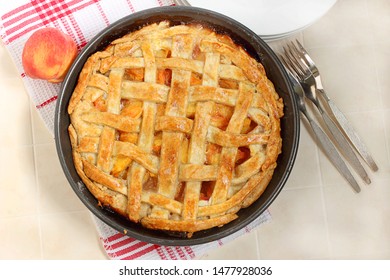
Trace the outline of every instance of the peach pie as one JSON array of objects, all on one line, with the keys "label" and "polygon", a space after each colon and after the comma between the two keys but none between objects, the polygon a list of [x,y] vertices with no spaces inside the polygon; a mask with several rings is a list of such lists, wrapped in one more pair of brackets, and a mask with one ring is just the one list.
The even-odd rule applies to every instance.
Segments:
[{"label": "peach pie", "polygon": [[283,114],[283,104],[272,83],[267,77],[263,66],[225,34],[219,34],[203,24],[185,24],[172,26],[167,20],[145,26],[114,41],[102,51],[97,52],[90,56],[83,67],[68,106],[71,122],[69,129],[73,152],[74,164],[79,175],[89,190],[97,199],[102,207],[108,207],[123,216],[150,229],[185,233],[189,238],[195,232],[223,225],[235,219],[239,210],[252,204],[264,191],[272,177],[281,150],[280,119]]}]

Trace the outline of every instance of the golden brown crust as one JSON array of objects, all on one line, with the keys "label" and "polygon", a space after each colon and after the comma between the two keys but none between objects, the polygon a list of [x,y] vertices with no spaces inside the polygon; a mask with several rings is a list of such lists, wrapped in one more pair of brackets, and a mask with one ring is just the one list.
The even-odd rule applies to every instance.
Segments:
[{"label": "golden brown crust", "polygon": [[218,226],[222,226],[228,223],[237,218],[237,215],[233,214],[227,214],[213,218],[206,219],[188,220],[180,220],[182,221],[174,220],[164,220],[157,218],[153,218],[147,217],[141,220],[142,225],[148,228],[155,229],[171,231],[175,231],[192,233],[198,231],[207,229]]},{"label": "golden brown crust", "polygon": [[283,115],[283,104],[262,66],[226,35],[220,35],[200,25],[183,25],[170,27],[168,21],[152,24],[116,40],[104,51],[93,54],[86,62],[80,74],[78,83],[70,100],[68,110],[71,120],[69,131],[76,170],[87,187],[102,205],[108,206],[122,215],[151,229],[187,232],[189,237],[197,231],[223,225],[237,218],[236,211],[250,205],[263,193],[272,177],[278,156],[281,152],[280,119]]}]

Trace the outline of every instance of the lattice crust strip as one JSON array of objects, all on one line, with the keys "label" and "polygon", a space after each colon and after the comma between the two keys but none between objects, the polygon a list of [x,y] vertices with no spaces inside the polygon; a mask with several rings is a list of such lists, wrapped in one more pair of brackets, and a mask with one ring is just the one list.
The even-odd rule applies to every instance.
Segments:
[{"label": "lattice crust strip", "polygon": [[237,211],[252,204],[264,191],[272,177],[281,148],[280,119],[283,115],[283,104],[262,66],[226,35],[220,35],[199,24],[172,26],[166,21],[149,25],[112,42],[105,50],[93,54],[86,62],[80,74],[78,83],[70,100],[68,109],[71,119],[69,129],[75,166],[82,180],[103,206],[109,207],[134,222],[139,222],[146,227],[153,229],[187,232],[189,237],[197,231],[223,225],[237,218]]}]

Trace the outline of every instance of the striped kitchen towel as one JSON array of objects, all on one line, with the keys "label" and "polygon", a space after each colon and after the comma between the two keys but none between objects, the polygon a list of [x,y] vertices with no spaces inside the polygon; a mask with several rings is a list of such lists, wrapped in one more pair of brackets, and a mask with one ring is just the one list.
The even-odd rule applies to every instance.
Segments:
[{"label": "striped kitchen towel", "polygon": [[218,248],[239,237],[249,233],[255,228],[262,224],[270,221],[271,217],[269,211],[267,210],[254,221],[242,229],[226,237],[219,240],[204,244],[191,246],[162,246],[143,242],[127,236],[119,232],[107,225],[101,222],[98,218],[94,217],[100,237],[107,255],[110,259],[123,260],[137,259],[140,260],[181,260],[198,259],[206,255],[211,250]]}]

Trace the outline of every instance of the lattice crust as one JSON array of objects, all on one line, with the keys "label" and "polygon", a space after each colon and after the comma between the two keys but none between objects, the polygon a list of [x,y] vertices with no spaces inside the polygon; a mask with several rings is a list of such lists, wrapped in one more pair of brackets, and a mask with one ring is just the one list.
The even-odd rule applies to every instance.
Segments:
[{"label": "lattice crust", "polygon": [[283,104],[272,84],[267,78],[262,65],[252,58],[226,35],[219,35],[200,25],[187,25],[171,26],[165,21],[150,25],[116,40],[103,51],[93,54],[87,61],[81,72],[78,83],[71,98],[68,109],[71,119],[69,133],[72,143],[74,162],[78,173],[88,188],[104,206],[108,206],[133,221],[152,229],[187,232],[189,237],[194,232],[226,224],[237,217],[236,212],[243,207],[247,207],[261,195],[272,177],[278,155],[281,151],[280,120],[283,114]]}]

